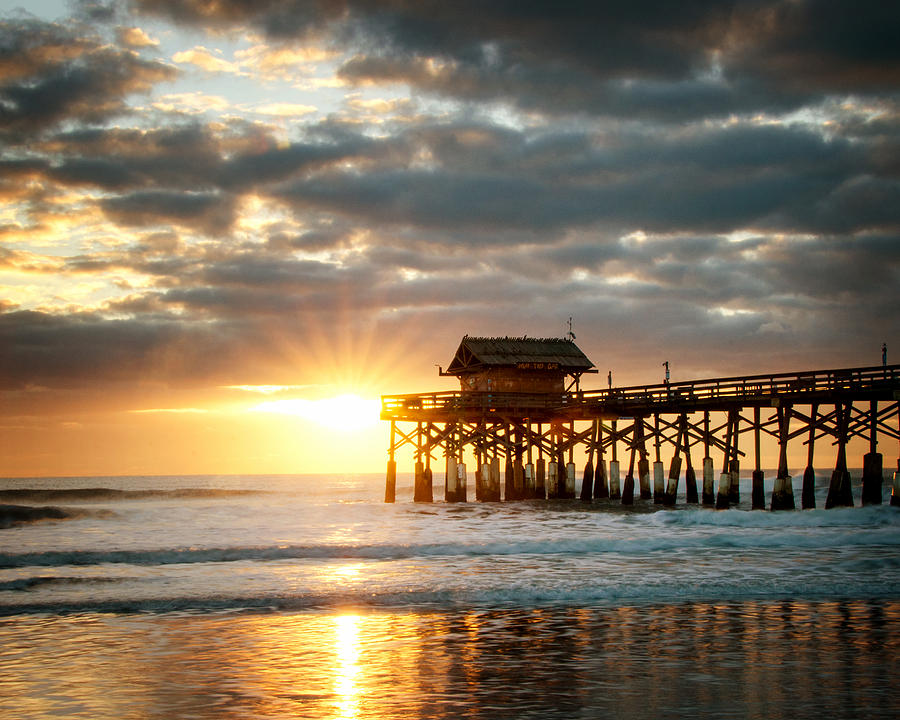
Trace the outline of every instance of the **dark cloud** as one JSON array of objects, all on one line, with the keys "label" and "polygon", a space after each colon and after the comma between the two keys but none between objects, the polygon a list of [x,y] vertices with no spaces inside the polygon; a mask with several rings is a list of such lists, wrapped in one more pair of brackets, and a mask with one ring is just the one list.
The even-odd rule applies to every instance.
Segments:
[{"label": "dark cloud", "polygon": [[193,123],[146,130],[119,128],[94,128],[61,133],[48,138],[36,147],[59,159],[52,171],[53,178],[63,184],[92,185],[116,191],[148,187],[196,189],[211,189],[219,184],[216,179],[222,171],[224,147],[222,139],[214,134],[208,127]]},{"label": "dark cloud", "polygon": [[900,16],[895,4],[872,0],[853,4],[837,0],[695,0],[680,3],[650,2],[623,4],[502,0],[498,2],[406,0],[387,2],[368,0],[210,3],[199,0],[135,0],[137,10],[217,29],[252,26],[279,40],[316,34],[356,50],[341,72],[344,78],[357,82],[401,82],[426,91],[469,100],[497,99],[549,113],[573,112],[679,119],[757,111],[787,111],[829,95],[863,92],[894,93],[900,78],[900,55],[896,41]]},{"label": "dark cloud", "polygon": [[0,315],[0,381],[5,389],[18,389],[33,384],[60,387],[83,385],[86,380],[102,378],[109,382],[152,376],[159,372],[158,364],[166,347],[187,340],[185,331],[175,323],[154,322],[145,317],[140,320],[114,321],[90,314],[71,315],[62,317],[34,311],[15,311]]},{"label": "dark cloud", "polygon": [[128,108],[125,99],[128,95],[147,91],[157,83],[175,78],[176,71],[171,67],[156,61],[145,60],[132,53],[110,47],[97,40],[77,34],[74,30],[33,20],[0,22],[0,133],[13,140],[26,138],[68,120],[86,123],[98,123],[126,112]]},{"label": "dark cloud", "polygon": [[114,222],[129,226],[152,226],[172,224],[193,229],[204,234],[214,235],[228,232],[235,218],[234,197],[222,193],[157,191],[144,191],[106,199],[100,203],[103,210]]}]

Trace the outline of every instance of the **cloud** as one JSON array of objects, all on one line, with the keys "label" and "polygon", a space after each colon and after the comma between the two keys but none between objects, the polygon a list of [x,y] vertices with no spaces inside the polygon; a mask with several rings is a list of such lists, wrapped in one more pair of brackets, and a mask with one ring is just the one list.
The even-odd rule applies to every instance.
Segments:
[{"label": "cloud", "polygon": [[57,126],[67,119],[94,124],[125,113],[128,108],[125,99],[128,95],[147,92],[158,83],[173,79],[176,73],[173,68],[157,61],[144,60],[130,52],[118,50],[86,35],[78,35],[74,30],[32,20],[0,21],[0,131],[11,139],[29,137],[40,131]]},{"label": "cloud", "polygon": [[259,114],[280,117],[299,117],[316,112],[317,108],[313,106],[294,103],[270,103],[254,107],[254,112]]},{"label": "cloud", "polygon": [[679,121],[711,115],[723,116],[763,109],[769,112],[786,112],[825,96],[858,92],[891,93],[900,77],[900,59],[894,39],[900,18],[894,5],[874,0],[855,5],[827,0],[741,2],[737,0],[698,0],[677,5],[661,2],[616,5],[584,3],[459,2],[410,0],[388,3],[354,0],[313,2],[207,3],[170,0],[139,0],[137,10],[211,28],[252,27],[281,42],[291,39],[326,41],[357,51],[343,66],[340,77],[354,83],[402,83],[430,93],[469,100],[498,100],[550,114],[575,112],[622,117],[649,116]]},{"label": "cloud", "polygon": [[159,47],[159,41],[151,37],[142,29],[138,27],[128,27],[126,28],[119,28],[117,33],[120,42],[124,45],[135,48]]},{"label": "cloud", "polygon": [[204,47],[196,47],[190,50],[178,52],[172,58],[173,62],[180,64],[188,64],[193,65],[207,72],[214,73],[240,74],[239,65],[227,61],[218,56],[213,52]]},{"label": "cloud", "polygon": [[144,227],[170,224],[191,229],[204,234],[215,235],[228,231],[234,220],[235,210],[233,197],[222,193],[208,192],[178,192],[155,190],[130,193],[100,201],[101,208],[113,221],[124,225]]}]

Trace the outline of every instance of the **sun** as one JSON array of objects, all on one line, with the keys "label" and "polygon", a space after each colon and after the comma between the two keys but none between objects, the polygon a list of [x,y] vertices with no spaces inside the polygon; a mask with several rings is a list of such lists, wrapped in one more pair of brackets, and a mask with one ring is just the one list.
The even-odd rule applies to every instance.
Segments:
[{"label": "sun", "polygon": [[379,424],[380,403],[378,399],[362,397],[352,393],[346,393],[337,396],[313,400],[305,399],[283,399],[264,402],[252,408],[253,411],[275,413],[299,417],[316,423],[334,430],[355,431],[371,427]]}]

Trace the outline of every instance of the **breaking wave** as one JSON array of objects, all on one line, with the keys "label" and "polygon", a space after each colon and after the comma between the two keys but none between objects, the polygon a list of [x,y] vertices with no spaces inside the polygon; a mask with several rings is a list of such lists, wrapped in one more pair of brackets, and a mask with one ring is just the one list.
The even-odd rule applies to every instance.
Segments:
[{"label": "breaking wave", "polygon": [[482,542],[403,544],[338,544],[203,548],[171,548],[148,550],[76,550],[21,553],[0,552],[0,568],[87,566],[106,564],[127,564],[141,566],[205,563],[258,562],[290,560],[398,560],[414,558],[462,558],[516,556],[579,556],[612,554],[630,556],[711,550],[739,550],[832,551],[836,549],[886,547],[900,549],[900,534],[893,525],[882,528],[853,529],[824,533],[787,532],[769,533],[749,533],[627,538],[607,536],[578,539],[526,540]]},{"label": "breaking wave", "polygon": [[0,490],[0,502],[30,502],[39,503],[62,502],[102,502],[153,499],[185,499],[226,498],[259,494],[265,491],[258,490],[223,489],[211,488],[189,488],[165,490],[159,489],[135,490],[122,490],[98,487],[98,488],[52,489],[24,488]]},{"label": "breaking wave", "polygon": [[428,590],[291,594],[223,595],[75,600],[34,602],[0,606],[0,617],[26,614],[149,613],[272,612],[284,612],[344,608],[374,609],[391,608],[429,610],[536,607],[589,607],[710,602],[773,602],[800,596],[813,601],[843,601],[861,599],[869,601],[895,601],[899,588],[896,582],[887,581],[851,582],[830,588],[787,578],[775,583],[737,581],[727,582],[643,584],[622,585],[606,584],[560,587],[520,586],[476,589],[439,588]]},{"label": "breaking wave", "polygon": [[46,520],[65,520],[82,517],[91,516],[107,517],[112,515],[110,511],[66,508],[51,506],[36,507],[19,505],[0,505],[0,530],[24,523],[31,523]]}]

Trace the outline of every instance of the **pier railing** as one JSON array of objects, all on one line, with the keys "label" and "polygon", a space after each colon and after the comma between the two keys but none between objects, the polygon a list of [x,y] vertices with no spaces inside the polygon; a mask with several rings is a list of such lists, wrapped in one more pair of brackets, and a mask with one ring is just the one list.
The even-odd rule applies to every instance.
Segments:
[{"label": "pier railing", "polygon": [[900,389],[900,365],[867,367],[732,377],[571,392],[531,394],[527,393],[471,392],[450,391],[419,394],[382,396],[381,418],[387,420],[439,419],[451,416],[487,415],[492,413],[579,418],[583,415],[647,413],[676,406],[685,411],[721,408],[730,404],[753,405],[770,405],[785,402],[800,403],[843,395],[855,399],[876,399],[897,400]]}]

